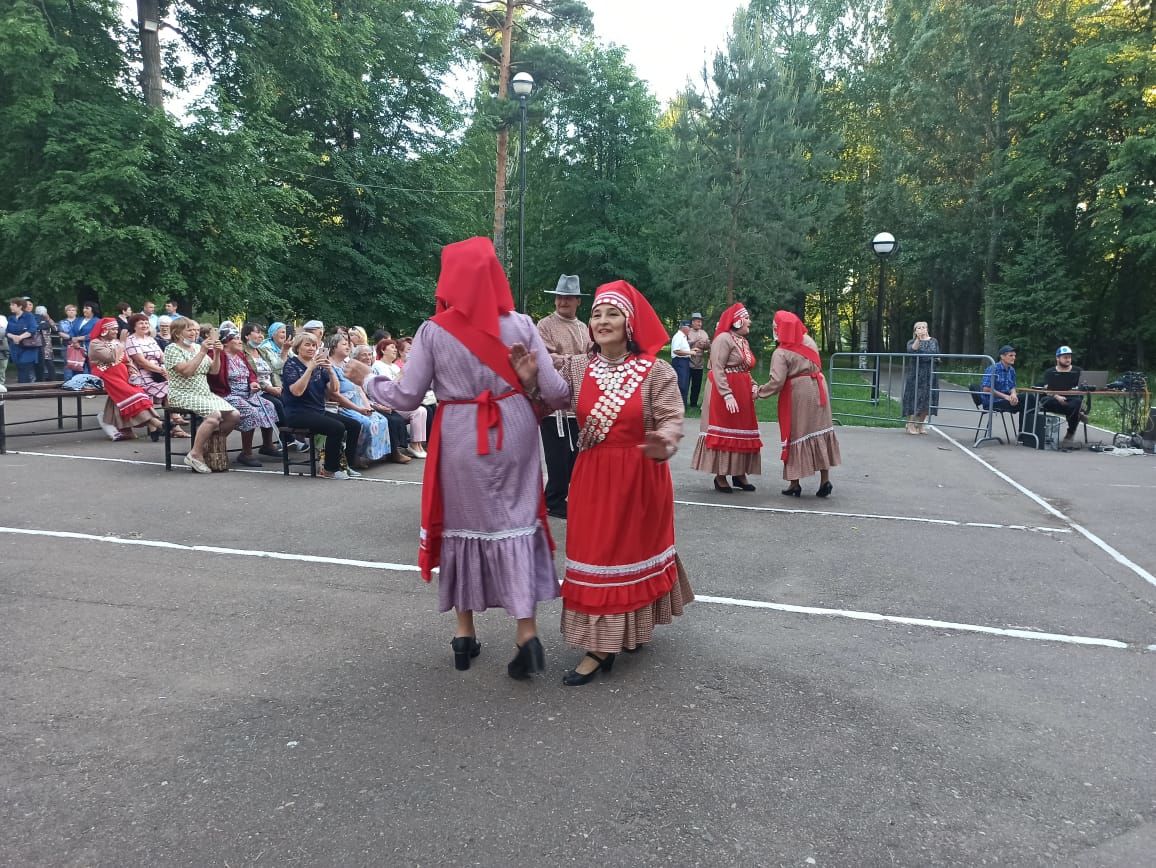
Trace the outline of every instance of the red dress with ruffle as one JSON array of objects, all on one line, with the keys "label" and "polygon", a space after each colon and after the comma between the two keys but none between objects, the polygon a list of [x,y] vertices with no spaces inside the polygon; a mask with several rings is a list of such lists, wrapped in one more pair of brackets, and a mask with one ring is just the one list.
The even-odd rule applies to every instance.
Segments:
[{"label": "red dress with ruffle", "polygon": [[[668,465],[647,458],[639,447],[645,439],[641,384],[653,369],[653,358],[633,356],[617,367],[608,366],[597,356],[587,367],[576,405],[580,430],[580,449],[569,488],[565,576],[561,592],[567,608],[589,615],[608,615],[632,612],[649,605],[670,592],[678,577],[674,532],[673,485]],[[629,497],[613,496],[608,489],[631,492]]]},{"label": "red dress with ruffle", "polygon": [[[752,378],[750,372],[756,361],[746,340],[734,335],[742,354],[742,364],[734,368],[726,368],[725,375],[730,389],[737,402],[738,410],[733,414],[727,409],[724,394],[715,387],[710,392],[709,422],[705,444],[707,449],[728,452],[761,452],[762,446],[757,415],[752,390]],[[712,370],[708,375],[713,386],[715,375]]]}]

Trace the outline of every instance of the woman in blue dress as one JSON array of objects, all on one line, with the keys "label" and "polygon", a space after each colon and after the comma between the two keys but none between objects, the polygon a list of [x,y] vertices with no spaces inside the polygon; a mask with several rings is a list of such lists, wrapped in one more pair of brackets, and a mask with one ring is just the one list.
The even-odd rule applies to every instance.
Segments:
[{"label": "woman in blue dress", "polygon": [[43,353],[43,343],[37,320],[33,314],[24,310],[24,301],[20,298],[12,298],[9,302],[10,315],[7,320],[6,336],[8,340],[11,363],[17,367],[19,383],[32,383],[36,381],[36,372]]},{"label": "woman in blue dress", "polygon": [[[348,456],[351,464],[356,468],[364,468],[371,462],[387,458],[392,450],[390,441],[388,420],[381,414],[374,411],[367,396],[356,380],[363,381],[370,370],[364,363],[348,360],[350,345],[345,335],[337,334],[327,340],[329,356],[339,382],[338,413],[355,421],[362,427],[353,456]],[[349,375],[348,368],[353,368],[353,379]]]}]

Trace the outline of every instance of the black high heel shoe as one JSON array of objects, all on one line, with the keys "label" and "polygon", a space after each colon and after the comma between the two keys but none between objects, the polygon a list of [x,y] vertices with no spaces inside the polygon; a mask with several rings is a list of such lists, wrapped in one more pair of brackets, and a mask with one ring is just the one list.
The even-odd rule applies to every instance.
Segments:
[{"label": "black high heel shoe", "polygon": [[591,652],[587,652],[585,656],[597,661],[598,665],[591,672],[584,674],[579,673],[576,668],[565,673],[563,680],[564,686],[580,686],[588,683],[601,671],[608,673],[612,670],[616,655],[611,653],[601,658]]},{"label": "black high heel shoe", "polygon": [[735,488],[748,492],[756,490],[756,486],[748,482],[740,482],[744,477],[733,476],[732,479],[732,483]]},{"label": "black high heel shoe", "polygon": [[719,478],[714,478],[714,486],[715,490],[721,493],[734,493],[734,489],[729,485],[724,483],[720,483]]},{"label": "black high heel shoe", "polygon": [[158,442],[162,433],[165,429],[164,425],[149,429],[149,436],[152,442]]},{"label": "black high heel shoe", "polygon": [[535,636],[528,640],[522,645],[518,647],[518,651],[507,667],[508,674],[511,678],[520,679],[527,679],[533,674],[542,672],[545,668],[544,650],[539,639]]},{"label": "black high heel shoe", "polygon": [[833,492],[833,484],[829,481],[822,484],[816,492],[816,496],[822,498],[826,498]]},{"label": "black high heel shoe", "polygon": [[451,646],[454,654],[454,660],[455,670],[464,671],[470,669],[470,660],[477,657],[480,653],[480,643],[474,636],[452,638]]},{"label": "black high heel shoe", "polygon": [[781,494],[788,496],[801,497],[801,486],[797,484],[794,484],[783,490],[781,490]]}]

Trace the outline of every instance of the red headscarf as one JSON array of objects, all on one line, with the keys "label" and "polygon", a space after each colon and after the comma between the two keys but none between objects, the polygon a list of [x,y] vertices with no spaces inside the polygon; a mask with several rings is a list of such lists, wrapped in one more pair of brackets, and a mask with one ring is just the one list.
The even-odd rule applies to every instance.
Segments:
[{"label": "red headscarf", "polygon": [[474,237],[444,247],[442,253],[442,266],[435,296],[437,314],[450,309],[458,310],[474,328],[500,340],[499,316],[516,309],[508,280],[497,257],[491,239],[483,237]]},{"label": "red headscarf", "polygon": [[593,305],[610,304],[622,311],[626,319],[627,337],[637,343],[643,355],[654,356],[667,343],[668,335],[661,321],[651,305],[639,291],[623,279],[598,286],[594,294]]},{"label": "red headscarf", "polygon": [[750,320],[750,315],[744,304],[740,302],[737,302],[725,310],[720,318],[714,334],[716,338],[721,334],[730,332],[735,322],[742,320]]},{"label": "red headscarf", "polygon": [[816,350],[806,345],[803,339],[808,330],[797,315],[788,311],[780,310],[774,314],[774,324],[779,347],[797,353],[810,361],[821,369],[822,365],[820,358]]},{"label": "red headscarf", "polygon": [[[110,317],[101,318],[90,333],[90,340],[99,339],[105,327],[110,324],[114,326],[118,326],[117,319]],[[119,335],[119,326],[116,334]]]}]

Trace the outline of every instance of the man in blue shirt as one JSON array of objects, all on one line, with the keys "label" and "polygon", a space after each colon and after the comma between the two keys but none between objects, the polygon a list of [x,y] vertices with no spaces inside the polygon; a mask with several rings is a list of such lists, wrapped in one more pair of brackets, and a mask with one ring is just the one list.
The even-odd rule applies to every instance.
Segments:
[{"label": "man in blue shirt", "polygon": [[1024,403],[1017,394],[1016,387],[1017,382],[1015,369],[1016,351],[1012,345],[1003,345],[999,351],[999,361],[986,369],[982,380],[983,406],[992,408],[998,412],[1014,412],[1022,419]]}]

